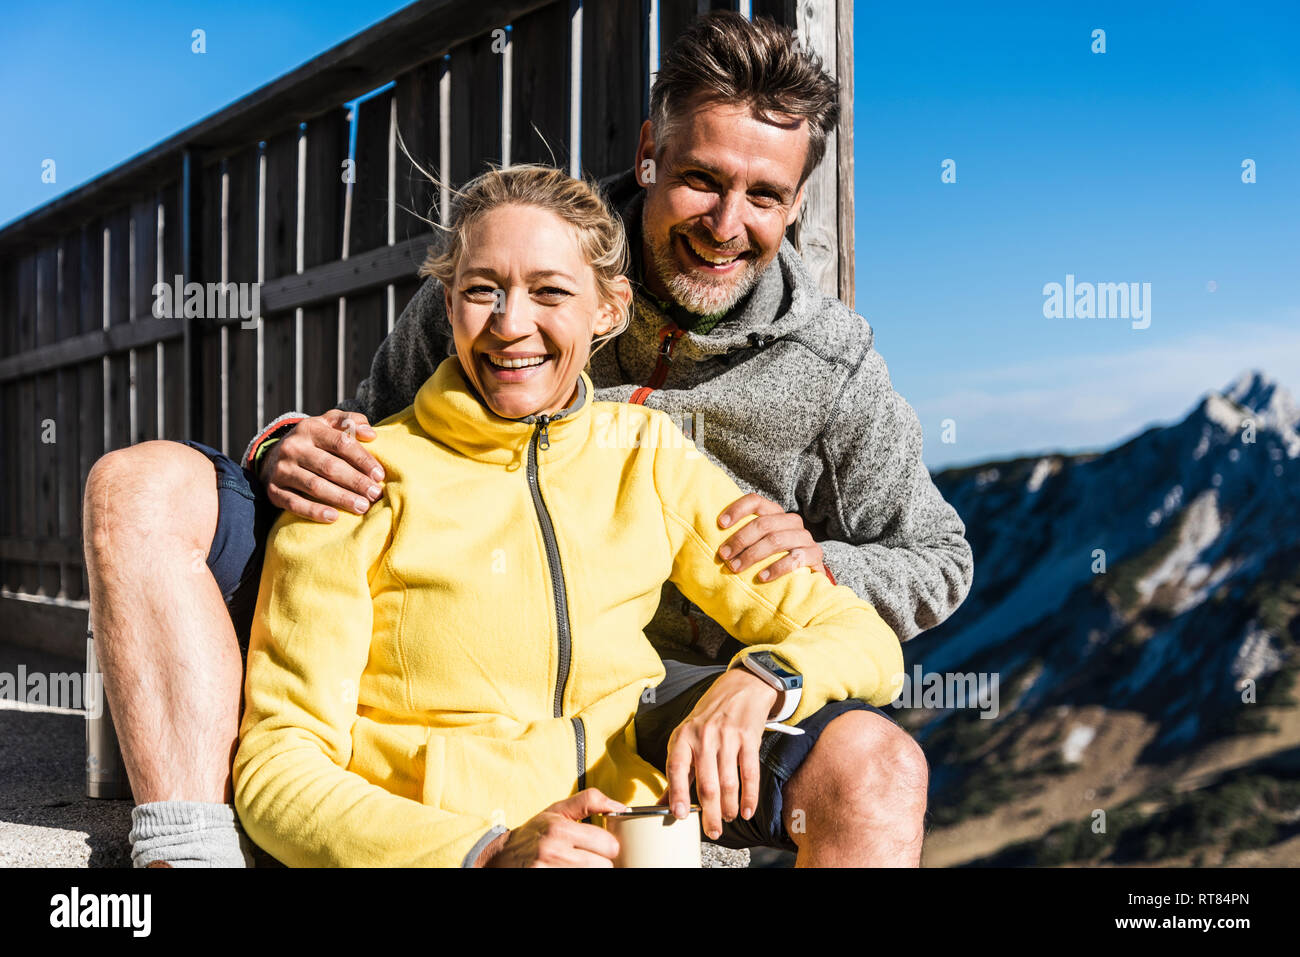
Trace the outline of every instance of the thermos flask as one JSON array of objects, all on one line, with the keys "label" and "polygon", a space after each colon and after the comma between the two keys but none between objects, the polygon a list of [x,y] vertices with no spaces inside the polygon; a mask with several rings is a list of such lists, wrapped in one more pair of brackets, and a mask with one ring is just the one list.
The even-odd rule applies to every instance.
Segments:
[{"label": "thermos flask", "polygon": [[88,798],[99,799],[131,800],[132,793],[103,686],[103,677],[97,662],[93,632],[87,630],[85,690],[86,728],[86,790]]}]

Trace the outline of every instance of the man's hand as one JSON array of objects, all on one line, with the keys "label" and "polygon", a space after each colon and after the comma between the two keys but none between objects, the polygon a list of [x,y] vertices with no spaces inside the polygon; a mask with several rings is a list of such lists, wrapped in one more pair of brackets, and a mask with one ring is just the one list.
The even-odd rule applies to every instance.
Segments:
[{"label": "man's hand", "polygon": [[802,518],[796,513],[787,513],[776,503],[756,493],[749,493],[736,500],[718,515],[719,527],[728,528],[747,515],[754,514],[760,516],[732,535],[719,549],[719,555],[733,572],[739,572],[783,550],[790,553],[760,572],[759,579],[769,581],[807,564],[816,572],[824,572],[822,549],[805,527]]},{"label": "man's hand", "polygon": [[612,867],[619,850],[618,839],[606,829],[580,822],[591,814],[624,811],[626,806],[608,797],[596,788],[588,788],[566,799],[553,804],[523,824],[501,836],[486,847],[475,862],[478,867]]},{"label": "man's hand", "polygon": [[684,819],[689,812],[691,776],[695,781],[705,833],[712,839],[719,837],[723,820],[733,821],[739,812],[747,821],[755,813],[759,796],[759,747],[764,727],[779,696],[777,691],[750,672],[737,667],[719,676],[686,719],[674,731],[669,741],[666,771],[670,785],[659,803],[667,803],[677,818]]},{"label": "man's hand", "polygon": [[339,516],[334,508],[346,508],[361,515],[382,493],[383,471],[377,460],[362,447],[357,440],[370,441],[377,435],[363,414],[335,410],[301,421],[265,454],[259,476],[273,505],[319,522],[333,522]]}]

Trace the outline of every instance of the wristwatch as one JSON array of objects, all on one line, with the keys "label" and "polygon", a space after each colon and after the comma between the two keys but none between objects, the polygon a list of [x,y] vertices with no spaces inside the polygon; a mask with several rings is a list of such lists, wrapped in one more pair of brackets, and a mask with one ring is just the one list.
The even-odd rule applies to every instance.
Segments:
[{"label": "wristwatch", "polygon": [[749,654],[742,659],[743,666],[777,691],[779,696],[776,704],[777,712],[767,720],[780,722],[791,716],[798,708],[802,693],[803,677],[787,663],[768,650]]}]

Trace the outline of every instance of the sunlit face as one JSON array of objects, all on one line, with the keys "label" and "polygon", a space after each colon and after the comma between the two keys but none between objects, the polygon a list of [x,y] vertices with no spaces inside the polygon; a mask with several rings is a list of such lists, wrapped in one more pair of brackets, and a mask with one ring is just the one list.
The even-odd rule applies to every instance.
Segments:
[{"label": "sunlit face", "polygon": [[[575,229],[555,214],[538,208],[512,204],[484,213],[470,228],[454,281],[444,291],[458,359],[469,382],[495,414],[512,419],[562,410],[575,399],[578,377],[589,359],[592,337],[616,328],[622,316],[613,302],[600,300],[595,274],[580,252]],[[614,294],[626,306],[632,299],[630,283],[620,276]]]},{"label": "sunlit face", "polygon": [[[805,190],[798,184],[809,149],[808,120],[792,116],[780,125],[754,118],[747,105],[714,102],[698,106],[681,118],[663,156],[655,163],[653,182],[641,183],[646,190],[643,219],[646,284],[660,299],[670,299],[694,314],[707,315],[728,311],[752,289],[762,272],[777,255],[785,230],[796,220]],[[636,169],[646,170],[645,160],[654,160],[654,132],[649,120],[642,125]]]}]

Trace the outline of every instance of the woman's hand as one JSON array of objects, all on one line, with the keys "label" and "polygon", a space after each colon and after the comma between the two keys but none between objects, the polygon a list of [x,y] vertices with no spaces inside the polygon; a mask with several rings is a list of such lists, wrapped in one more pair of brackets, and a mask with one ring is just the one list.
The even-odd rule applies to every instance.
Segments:
[{"label": "woman's hand", "polygon": [[719,676],[683,723],[675,729],[669,740],[666,773],[670,784],[660,803],[667,803],[677,818],[686,818],[690,803],[690,779],[694,776],[704,831],[712,839],[719,837],[723,820],[732,821],[739,813],[748,820],[757,808],[760,777],[758,755],[762,733],[778,697],[778,692],[746,669],[736,667]]},{"label": "woman's hand", "polygon": [[357,440],[370,441],[377,435],[363,414],[336,410],[302,420],[264,455],[259,476],[273,505],[318,522],[332,523],[339,516],[334,508],[344,508],[362,515],[382,493],[383,469]]},{"label": "woman's hand", "polygon": [[739,572],[780,551],[788,551],[786,555],[760,573],[760,580],[769,581],[807,564],[816,572],[824,572],[822,549],[805,527],[802,518],[796,513],[788,513],[778,504],[756,493],[749,493],[736,500],[718,515],[719,527],[729,528],[748,514],[760,516],[732,535],[719,549],[719,556],[733,572]]},{"label": "woman's hand", "polygon": [[614,835],[602,828],[580,822],[592,814],[625,811],[626,806],[608,797],[596,788],[588,788],[547,808],[520,826],[502,835],[481,852],[476,867],[612,867],[620,845]]}]

